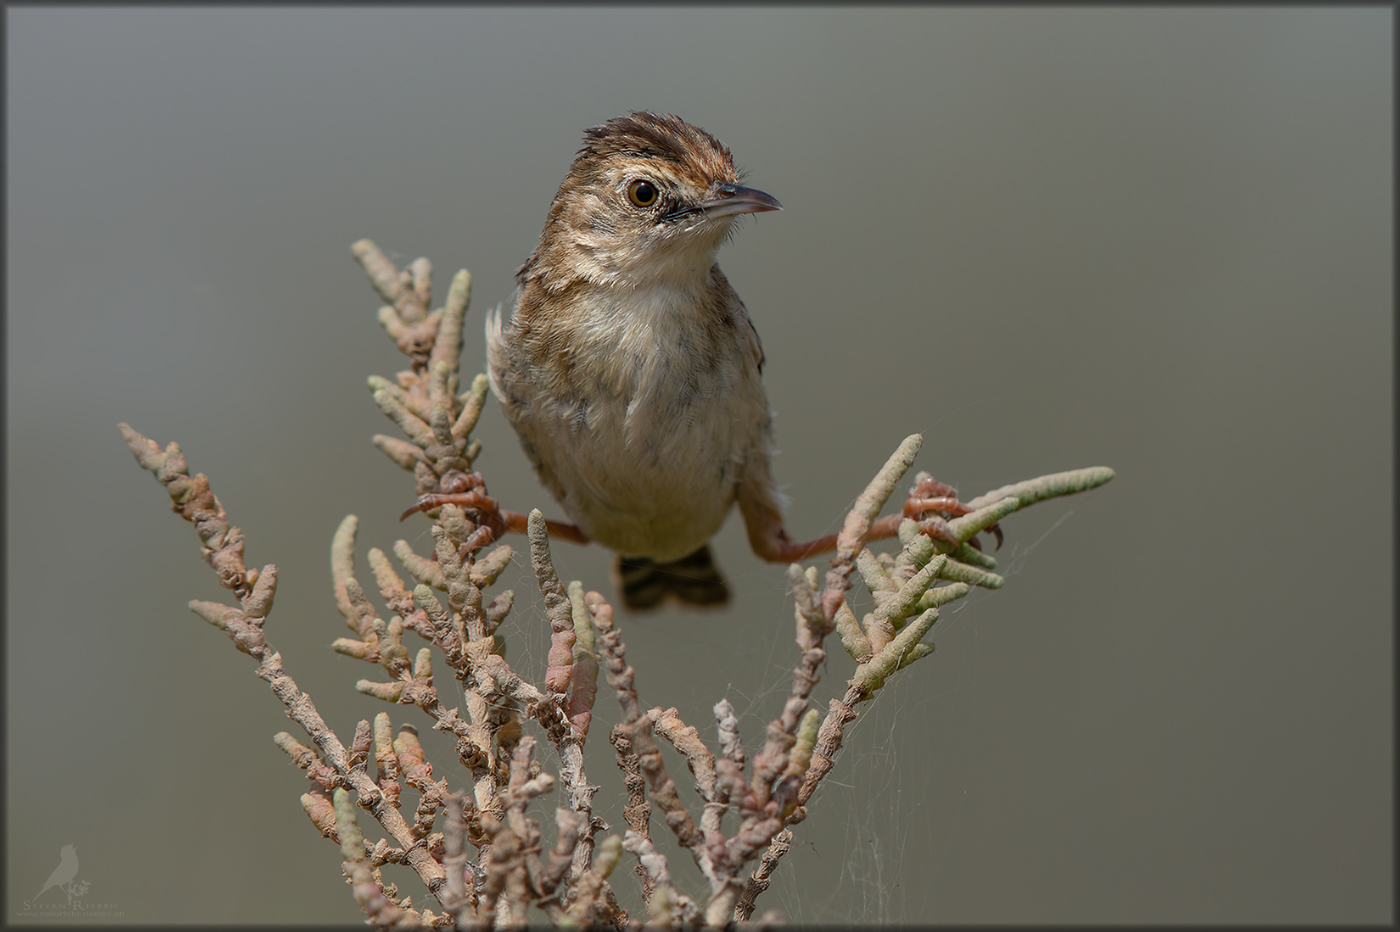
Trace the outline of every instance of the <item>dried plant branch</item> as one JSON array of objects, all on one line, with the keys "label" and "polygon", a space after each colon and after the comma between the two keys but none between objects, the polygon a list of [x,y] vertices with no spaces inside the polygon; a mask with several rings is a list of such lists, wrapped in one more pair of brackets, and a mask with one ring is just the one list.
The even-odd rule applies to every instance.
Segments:
[{"label": "dried plant branch", "polygon": [[892,493],[899,480],[912,463],[922,446],[922,436],[916,434],[906,438],[859,497],[846,517],[842,530],[839,534],[836,553],[832,558],[821,600],[822,617],[829,622],[833,621],[837,610],[849,587],[849,576],[857,553],[870,533],[872,523]]},{"label": "dried plant branch", "polygon": [[532,564],[540,590],[544,597],[552,634],[546,677],[549,715],[544,704],[537,704],[539,720],[556,749],[560,763],[560,773],[573,811],[581,816],[584,827],[573,850],[572,878],[579,878],[589,867],[593,847],[592,798],[598,787],[587,782],[584,768],[583,749],[596,688],[597,661],[591,663],[591,675],[587,669],[576,670],[578,637],[581,615],[587,643],[592,641],[592,627],[579,583],[571,583],[567,592],[560,582],[552,562],[543,514],[537,509],[529,513],[529,536]]},{"label": "dried plant branch", "polygon": [[789,851],[794,834],[789,830],[785,829],[774,836],[762,858],[759,866],[751,875],[736,906],[734,918],[741,922],[749,919],[755,907],[755,898],[769,887],[772,875],[782,857]]},{"label": "dried plant branch", "polygon": [[445,807],[447,817],[444,830],[444,848],[443,865],[447,880],[444,892],[439,898],[452,925],[457,927],[461,922],[461,917],[475,906],[475,890],[468,890],[467,879],[470,868],[467,853],[468,836],[467,809],[471,804],[465,793],[455,792],[448,797]]},{"label": "dried plant branch", "polygon": [[[1032,503],[1097,487],[1114,476],[1103,466],[1002,486],[950,511],[951,491],[920,473],[900,516],[878,517],[920,449],[920,435],[907,437],[857,499],[845,520],[824,580],[815,566],[791,565],[797,659],[786,696],[751,760],[741,742],[739,717],[727,699],[715,704],[715,750],[672,708],[643,708],[612,607],[603,595],[559,578],[550,553],[549,525],[538,510],[505,520],[473,466],[481,447],[471,436],[487,400],[488,382],[478,374],[462,392],[458,368],[471,276],[457,272],[442,308],[432,307],[431,265],[422,258],[399,271],[372,242],[362,239],[351,250],[383,301],[378,321],[409,362],[394,378],[369,377],[372,400],[405,436],[374,435],[372,444],[413,477],[419,506],[431,519],[432,553],[421,556],[401,539],[391,547],[401,571],[379,547],[365,553],[375,585],[368,591],[356,575],[357,518],[346,516],[331,543],[332,597],[349,633],[332,644],[336,653],[375,666],[355,689],[398,707],[416,707],[436,729],[451,735],[468,787],[437,776],[413,725],[394,722],[388,710],[359,722],[348,746],[328,727],[264,637],[278,577],[274,564],[253,571],[244,566],[244,540],[202,474],[192,477],[177,443],[163,448],[123,424],[121,430],[138,462],[165,486],[174,510],[195,526],[205,559],[238,604],[192,600],[189,607],[259,662],[258,672],[312,742],[309,746],[282,731],[273,739],[312,783],[300,803],[317,832],[337,843],[355,901],[377,928],[522,928],[537,908],[550,923],[631,930],[644,924],[620,908],[610,879],[624,849],[634,857],[650,927],[747,925],[822,781],[835,765],[846,727],[892,677],[934,649],[927,639],[942,606],[980,588],[1003,586],[995,558],[979,550],[975,536]],[[489,595],[516,552],[494,538],[508,527],[524,531],[551,641],[542,683],[527,682],[506,661],[499,627],[515,606],[511,589]],[[626,794],[626,835],[594,838],[609,827],[593,815],[594,786],[583,765],[601,665],[623,715],[610,735]],[[709,887],[703,906],[685,894],[648,829],[654,805]],[[855,663],[840,698],[829,698],[824,714],[812,705],[832,632]],[[683,754],[703,804],[698,819],[686,808],[661,756],[658,735]],[[419,910],[379,873],[384,863],[410,866],[443,911]],[[533,807],[557,786],[561,793],[549,842]],[[354,816],[356,805],[371,813],[386,836],[367,845]],[[848,598],[855,577],[869,594],[873,609],[859,617]],[[898,552],[874,554],[865,543],[898,530]],[[554,750],[557,778],[535,758],[541,737]],[[450,674],[451,707],[442,700],[434,666]],[[418,795],[412,813],[402,812],[405,787]],[[738,822],[727,836],[723,819],[732,812]],[[770,911],[757,922],[765,928],[779,921]]]},{"label": "dried plant branch", "polygon": [[[631,742],[618,727],[614,727],[609,738],[615,749],[618,766],[623,774],[627,798],[624,815],[632,834],[650,839],[649,820],[651,806],[645,797],[645,779],[642,775],[640,763]],[[649,901],[654,889],[654,880],[640,862],[635,869],[641,882],[644,898]]]},{"label": "dried plant branch", "polygon": [[668,826],[682,845],[691,851],[703,873],[713,878],[713,870],[694,821],[680,799],[675,784],[668,775],[660,751],[651,734],[651,721],[643,712],[634,687],[635,671],[625,660],[626,649],[614,624],[612,608],[598,592],[588,592],[585,598],[598,634],[597,645],[607,673],[607,681],[614,691],[622,710],[623,720],[616,728],[632,745],[654,802],[660,808]]},{"label": "dried plant branch", "polygon": [[415,847],[411,828],[363,771],[354,769],[344,745],[319,715],[314,704],[283,669],[281,656],[267,642],[262,629],[276,590],[276,567],[270,563],[260,572],[248,571],[243,564],[243,535],[228,523],[227,514],[210,489],[208,480],[202,473],[191,479],[179,444],[171,443],[165,450],[124,423],[120,427],[128,445],[142,466],[155,474],[166,487],[176,511],[193,524],[202,541],[205,558],[215,570],[221,584],[239,596],[240,608],[226,606],[216,615],[205,602],[191,602],[191,608],[230,636],[237,647],[259,661],[258,675],[270,684],[273,692],[318,747],[327,766],[335,772],[335,788],[351,787],[380,824],[408,853],[407,860],[430,890],[437,891],[446,881],[440,866],[423,848]]},{"label": "dried plant branch", "polygon": [[355,821],[354,805],[346,789],[337,789],[334,794],[334,808],[337,832],[341,840],[344,871],[349,879],[355,900],[365,913],[370,924],[377,928],[391,930],[426,928],[423,917],[412,910],[402,908],[386,894],[379,880],[371,869],[363,838]]}]

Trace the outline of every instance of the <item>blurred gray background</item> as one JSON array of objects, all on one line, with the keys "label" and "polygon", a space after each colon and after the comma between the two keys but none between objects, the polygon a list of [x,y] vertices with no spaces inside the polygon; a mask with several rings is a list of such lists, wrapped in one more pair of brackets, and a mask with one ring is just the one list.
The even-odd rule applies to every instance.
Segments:
[{"label": "blurred gray background", "polygon": [[[333,848],[299,811],[306,782],[270,740],[290,724],[249,660],[184,607],[189,598],[225,598],[157,482],[137,468],[114,426],[123,419],[162,443],[177,439],[247,534],[249,564],[277,562],[282,576],[268,637],[340,735],[386,707],[352,691],[370,668],[328,650],[345,629],[330,600],[328,540],[343,514],[361,516],[361,550],[404,536],[426,553],[426,520],[397,524],[413,483],[367,442],[392,427],[373,408],[364,378],[401,369],[348,245],[369,236],[401,263],[429,256],[441,295],[456,268],[475,275],[464,369],[481,370],[483,311],[508,296],[584,128],[633,108],[674,112],[718,135],[786,211],[749,222],[720,258],[763,337],[791,528],[802,536],[826,533],[903,436],[924,431],[923,467],[971,496],[1003,483],[1079,466],[1111,464],[1118,479],[1093,494],[1041,505],[1006,522],[1006,588],[969,599],[934,628],[937,653],[895,679],[862,716],[762,906],[798,922],[1388,922],[1392,916],[1393,14],[1389,9],[54,9],[7,10],[7,921],[43,920],[23,907],[74,843],[87,898],[127,922],[359,922]],[[644,703],[678,708],[710,738],[715,700],[734,701],[752,747],[781,706],[795,654],[783,569],[754,559],[733,516],[715,549],[738,594],[731,612],[622,618]],[[491,493],[521,511],[547,502],[493,401],[478,431]],[[518,560],[510,659],[539,674],[547,644],[538,600]],[[622,828],[620,783],[605,738],[617,705],[603,692],[590,760],[602,816]],[[557,545],[560,573],[611,593],[607,552]],[[838,695],[852,665],[834,642],[818,701]],[[440,733],[423,730],[440,775],[461,779]],[[671,866],[694,893],[701,880],[672,845]]]}]

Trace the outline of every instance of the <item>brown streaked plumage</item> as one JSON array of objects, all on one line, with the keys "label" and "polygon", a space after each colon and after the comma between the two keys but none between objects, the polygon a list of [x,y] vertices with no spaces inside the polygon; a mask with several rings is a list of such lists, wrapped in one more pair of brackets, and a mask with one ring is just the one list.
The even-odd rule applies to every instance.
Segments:
[{"label": "brown streaked plumage", "polygon": [[739,214],[778,209],[777,200],[741,185],[729,150],[710,134],[677,118],[641,111],[591,129],[553,200],[537,248],[517,273],[518,291],[509,321],[497,314],[488,320],[488,369],[493,387],[539,476],[583,534],[627,557],[623,600],[635,605],[676,595],[693,604],[722,602],[727,591],[702,548],[720,526],[744,484],[757,482],[775,514],[778,498],[768,471],[770,414],[761,378],[762,349],[744,306],[714,260]]}]

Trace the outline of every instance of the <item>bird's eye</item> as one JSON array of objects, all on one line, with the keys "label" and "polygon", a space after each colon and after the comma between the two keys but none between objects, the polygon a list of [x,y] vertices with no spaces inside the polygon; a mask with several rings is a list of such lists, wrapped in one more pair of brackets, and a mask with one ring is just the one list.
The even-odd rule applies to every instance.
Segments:
[{"label": "bird's eye", "polygon": [[641,208],[648,208],[656,203],[659,193],[655,185],[646,180],[638,180],[630,183],[627,189],[628,196],[632,204]]}]

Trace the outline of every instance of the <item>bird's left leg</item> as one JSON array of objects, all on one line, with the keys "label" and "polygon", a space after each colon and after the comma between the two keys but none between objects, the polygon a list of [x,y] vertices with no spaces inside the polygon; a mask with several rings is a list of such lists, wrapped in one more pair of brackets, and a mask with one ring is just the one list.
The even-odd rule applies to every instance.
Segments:
[{"label": "bird's left leg", "polygon": [[[737,488],[736,501],[746,526],[747,535],[753,552],[763,560],[782,563],[797,562],[822,553],[834,551],[837,545],[837,534],[830,534],[805,542],[793,541],[785,528],[782,512],[782,498],[771,472],[772,445],[766,441],[750,458]],[[893,516],[897,520],[892,524],[885,518],[874,522],[868,539],[880,539],[896,536],[899,516]]]},{"label": "bird's left leg", "polygon": [[[745,523],[751,547],[756,555],[771,562],[795,562],[836,549],[838,535],[833,533],[805,542],[794,542],[785,528],[781,509],[781,497],[771,473],[770,458],[765,449],[748,464],[745,476],[737,491],[737,502]],[[917,483],[911,490],[900,513],[879,518],[872,522],[866,541],[897,537],[899,524],[906,518],[917,520],[921,531],[928,536],[956,544],[960,543],[944,519],[969,513],[971,509],[959,502],[954,488],[929,477]],[[995,524],[988,528],[995,536],[1000,547],[1003,534]],[[975,535],[968,543],[981,549]]]},{"label": "bird's left leg", "polygon": [[[921,530],[927,535],[954,543],[958,543],[943,519],[967,514],[974,510],[958,501],[956,489],[931,477],[927,477],[915,483],[903,507],[903,516],[919,520]],[[985,528],[996,537],[998,550],[1003,542],[1003,535],[998,524],[994,523]],[[981,549],[980,543],[975,535],[967,542],[977,549]]]},{"label": "bird's left leg", "polygon": [[[467,509],[478,525],[478,529],[467,542],[466,549],[483,546],[498,538],[505,532],[526,533],[528,528],[528,515],[499,508],[496,500],[487,495],[483,478],[476,472],[466,473],[454,470],[443,475],[440,486],[444,491],[422,495],[415,504],[401,515],[401,521],[418,512],[426,512],[448,504],[455,504]],[[590,543],[590,539],[574,525],[552,520],[545,520],[550,537],[580,544]]]}]

